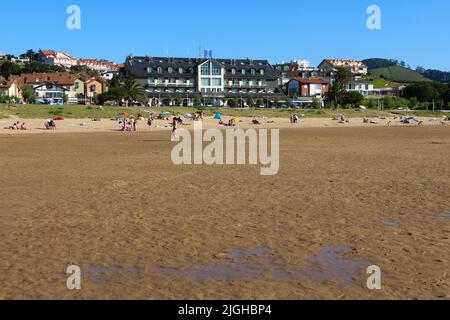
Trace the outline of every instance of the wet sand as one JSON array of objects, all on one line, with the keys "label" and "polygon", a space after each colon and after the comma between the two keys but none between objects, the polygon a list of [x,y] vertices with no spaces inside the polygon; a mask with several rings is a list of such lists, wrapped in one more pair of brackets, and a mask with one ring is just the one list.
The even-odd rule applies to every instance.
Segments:
[{"label": "wet sand", "polygon": [[[450,130],[447,126],[369,127],[282,129],[280,135],[280,173],[275,176],[262,177],[258,166],[174,166],[169,158],[172,147],[167,131],[141,132],[126,134],[116,132],[0,135],[0,271],[0,299],[359,299],[450,299],[450,166]],[[69,291],[66,287],[65,269],[72,264],[80,265],[82,273],[82,291]],[[371,291],[366,288],[366,268],[374,263],[382,268],[382,291]]]}]

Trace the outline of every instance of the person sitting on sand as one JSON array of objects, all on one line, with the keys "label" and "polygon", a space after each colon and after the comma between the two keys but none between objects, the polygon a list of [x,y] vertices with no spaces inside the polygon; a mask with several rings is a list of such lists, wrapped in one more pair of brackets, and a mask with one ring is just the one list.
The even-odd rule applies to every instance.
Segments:
[{"label": "person sitting on sand", "polygon": [[369,119],[365,117],[363,119],[363,123],[365,124],[369,123]]},{"label": "person sitting on sand", "polygon": [[56,130],[56,122],[55,124],[54,120],[50,119],[46,121],[45,126],[47,130]]},{"label": "person sitting on sand", "polygon": [[349,120],[345,118],[347,117],[344,116],[344,114],[340,114],[339,117],[339,123],[349,123]]},{"label": "person sitting on sand", "polygon": [[261,124],[259,120],[255,119],[253,119],[252,123],[256,125],[260,125]]},{"label": "person sitting on sand", "polygon": [[12,126],[6,127],[4,127],[4,129],[9,130],[19,130],[19,122],[14,122]]},{"label": "person sitting on sand", "polygon": [[27,128],[25,122],[23,122],[20,127],[20,130],[24,130],[25,131],[29,129]]}]

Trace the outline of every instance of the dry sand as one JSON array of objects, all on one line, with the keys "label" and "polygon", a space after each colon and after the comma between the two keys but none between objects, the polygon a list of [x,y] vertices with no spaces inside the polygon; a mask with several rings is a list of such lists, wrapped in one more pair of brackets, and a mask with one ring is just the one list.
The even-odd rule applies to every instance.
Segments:
[{"label": "dry sand", "polygon": [[[356,124],[349,128],[324,128],[282,129],[280,144],[280,172],[276,176],[262,177],[257,166],[174,166],[170,160],[171,144],[165,131],[133,133],[108,132],[69,134],[61,124],[56,134],[0,134],[0,285],[0,299],[293,299],[450,299],[450,129],[445,126],[379,127],[375,125],[364,127]],[[70,264],[79,265],[83,271],[81,291],[67,291],[65,271]],[[369,291],[366,287],[366,268],[373,264],[380,266],[383,272],[382,291]],[[116,126],[105,120],[88,126],[99,126],[99,131],[115,130]]]},{"label": "dry sand", "polygon": [[[256,125],[252,124],[252,118],[241,118],[241,122],[237,124],[236,128],[253,128],[257,127],[262,128],[316,128],[339,127],[387,127],[390,121],[390,126],[416,126],[417,123],[406,125],[401,124],[398,119],[390,118],[383,119],[372,118],[373,123],[364,124],[362,118],[352,118],[349,123],[342,124],[329,118],[303,118],[299,124],[292,125],[288,118],[267,118],[261,119],[261,125]],[[112,132],[120,130],[120,126],[117,121],[109,119],[102,119],[98,122],[91,119],[66,119],[65,121],[56,121],[57,127],[56,132],[64,133],[87,132]],[[49,133],[44,124],[45,120],[41,119],[21,119],[14,117],[0,120],[0,134],[14,134]],[[151,132],[171,129],[165,128],[171,125],[171,121],[164,121],[158,120],[153,123],[152,127],[147,126],[147,121],[138,121],[138,131]],[[433,118],[417,117],[418,121],[422,121],[423,126],[437,125],[441,126],[442,118]],[[16,131],[4,129],[11,126],[15,121],[24,122],[29,131]],[[219,125],[218,121],[208,117],[203,123],[204,129],[213,128],[226,128]],[[193,122],[188,119],[185,123],[184,128],[189,129],[193,127]],[[233,117],[224,117],[223,121],[227,122]],[[56,131],[49,131],[53,134]]]}]

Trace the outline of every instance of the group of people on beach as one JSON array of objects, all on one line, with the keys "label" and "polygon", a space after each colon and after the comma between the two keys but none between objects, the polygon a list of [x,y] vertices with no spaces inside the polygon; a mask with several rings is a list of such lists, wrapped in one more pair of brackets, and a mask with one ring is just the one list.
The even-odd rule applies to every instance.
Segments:
[{"label": "group of people on beach", "polygon": [[137,130],[137,119],[132,116],[133,117],[127,118],[123,118],[119,120],[119,124],[121,125],[121,131],[128,132],[136,132]]},{"label": "group of people on beach", "polygon": [[290,123],[293,124],[298,124],[300,121],[300,119],[298,115],[294,114],[292,115],[291,115],[290,119]]},{"label": "group of people on beach", "polygon": [[12,126],[6,127],[4,127],[4,129],[9,130],[28,130],[28,128],[26,126],[25,122],[20,123],[19,121],[15,122],[14,122]]}]

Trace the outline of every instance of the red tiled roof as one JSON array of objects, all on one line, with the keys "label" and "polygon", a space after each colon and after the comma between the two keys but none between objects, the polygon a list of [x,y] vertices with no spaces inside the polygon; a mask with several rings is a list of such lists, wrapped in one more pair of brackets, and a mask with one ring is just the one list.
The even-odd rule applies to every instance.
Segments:
[{"label": "red tiled roof", "polygon": [[23,74],[20,76],[24,78],[24,83],[29,84],[39,84],[51,82],[60,85],[73,85],[75,81],[79,76],[67,73],[34,73],[32,74]]},{"label": "red tiled roof", "polygon": [[291,79],[294,80],[295,80],[302,84],[328,84],[328,82],[323,79],[319,78],[307,78],[295,77]]}]

